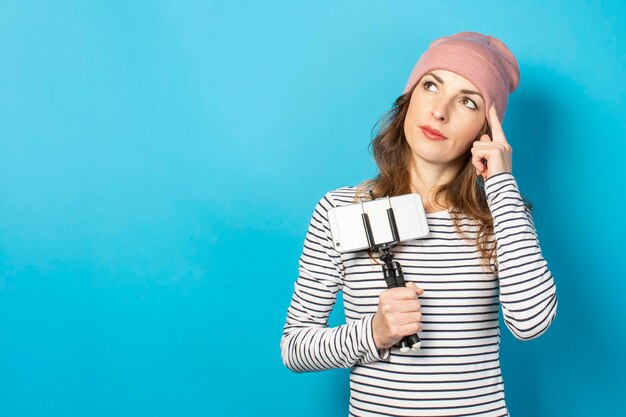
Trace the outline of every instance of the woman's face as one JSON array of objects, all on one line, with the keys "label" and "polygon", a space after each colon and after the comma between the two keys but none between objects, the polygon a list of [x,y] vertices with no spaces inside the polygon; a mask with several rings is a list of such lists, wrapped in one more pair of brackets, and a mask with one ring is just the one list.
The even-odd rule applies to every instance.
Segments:
[{"label": "woman's face", "polygon": [[[415,163],[420,160],[439,165],[455,165],[459,163],[459,159],[467,153],[484,125],[486,118],[485,103],[476,86],[465,78],[455,73],[445,70],[433,70],[424,75],[419,81],[412,93],[404,124],[404,132]],[[423,129],[438,130],[446,139],[431,135]]]}]

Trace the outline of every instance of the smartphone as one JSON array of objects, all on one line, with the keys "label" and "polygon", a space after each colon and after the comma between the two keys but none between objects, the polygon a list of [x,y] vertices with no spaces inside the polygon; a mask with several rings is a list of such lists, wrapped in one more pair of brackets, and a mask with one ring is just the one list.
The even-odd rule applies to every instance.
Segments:
[{"label": "smartphone", "polygon": [[388,215],[388,209],[392,207],[400,242],[421,238],[429,235],[429,229],[421,196],[415,193],[398,196],[381,198],[348,205],[335,207],[329,210],[328,214],[333,244],[336,250],[341,253],[370,249],[363,220],[362,213],[367,213],[375,244],[389,243],[393,241],[392,231]]}]

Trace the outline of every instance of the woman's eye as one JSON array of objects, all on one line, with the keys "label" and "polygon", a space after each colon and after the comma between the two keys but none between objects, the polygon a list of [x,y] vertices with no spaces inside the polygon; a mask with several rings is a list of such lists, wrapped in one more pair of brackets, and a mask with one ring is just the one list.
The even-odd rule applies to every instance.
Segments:
[{"label": "woman's eye", "polygon": [[429,81],[425,81],[427,82],[424,82],[424,88],[427,90],[433,91],[431,90],[430,90],[429,86],[431,85],[436,87],[436,86],[433,82]]},{"label": "woman's eye", "polygon": [[478,110],[478,108],[475,103],[475,102],[470,99],[466,97],[462,99],[462,100],[464,104],[470,103],[470,106],[467,106],[473,110]]}]

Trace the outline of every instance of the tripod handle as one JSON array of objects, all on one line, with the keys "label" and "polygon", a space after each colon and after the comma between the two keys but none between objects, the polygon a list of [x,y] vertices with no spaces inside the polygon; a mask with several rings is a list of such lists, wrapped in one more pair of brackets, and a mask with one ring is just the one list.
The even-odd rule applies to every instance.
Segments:
[{"label": "tripod handle", "polygon": [[[404,353],[408,352],[409,350],[418,351],[421,347],[421,340],[417,334],[406,336],[400,341],[400,351]],[[396,280],[396,285],[399,286],[406,287],[402,271],[400,264],[395,260],[392,265],[394,266],[393,270]]]},{"label": "tripod handle", "polygon": [[405,353],[409,351],[409,350],[416,351],[420,350],[421,346],[421,340],[417,334],[405,336],[400,343],[400,348],[401,352]]},{"label": "tripod handle", "polygon": [[[402,287],[406,287],[406,285],[402,271],[401,266],[398,262],[393,260],[393,255],[390,253],[389,248],[384,248],[380,259],[384,262],[383,267],[383,275],[388,288]],[[417,351],[421,348],[421,341],[418,335],[414,334],[415,335],[405,336],[400,342],[400,350],[403,354],[410,350]],[[369,223],[366,213],[363,218],[366,229],[368,229]]]}]

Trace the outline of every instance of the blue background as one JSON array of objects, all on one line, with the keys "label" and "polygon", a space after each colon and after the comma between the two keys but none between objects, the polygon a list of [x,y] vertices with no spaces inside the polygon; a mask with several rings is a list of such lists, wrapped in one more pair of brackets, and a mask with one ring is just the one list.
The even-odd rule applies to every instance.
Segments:
[{"label": "blue background", "polygon": [[[513,150],[513,170],[522,192],[535,204],[534,216],[543,251],[557,283],[559,311],[551,329],[537,341],[519,342],[503,327],[501,353],[507,400],[512,416],[569,416],[614,415],[625,408],[624,254],[626,49],[625,2],[613,1],[510,2],[360,1],[337,2],[245,1],[131,1],[0,2],[0,416],[243,416],[342,416],[347,415],[348,369],[295,375],[281,364],[279,344],[305,233],[314,205],[326,191],[372,177],[377,172],[367,149],[373,126],[399,95],[416,60],[434,38],[468,29],[500,37],[516,54],[522,73],[519,89],[512,94],[503,127]],[[344,322],[340,299],[330,321],[333,326]]]}]

